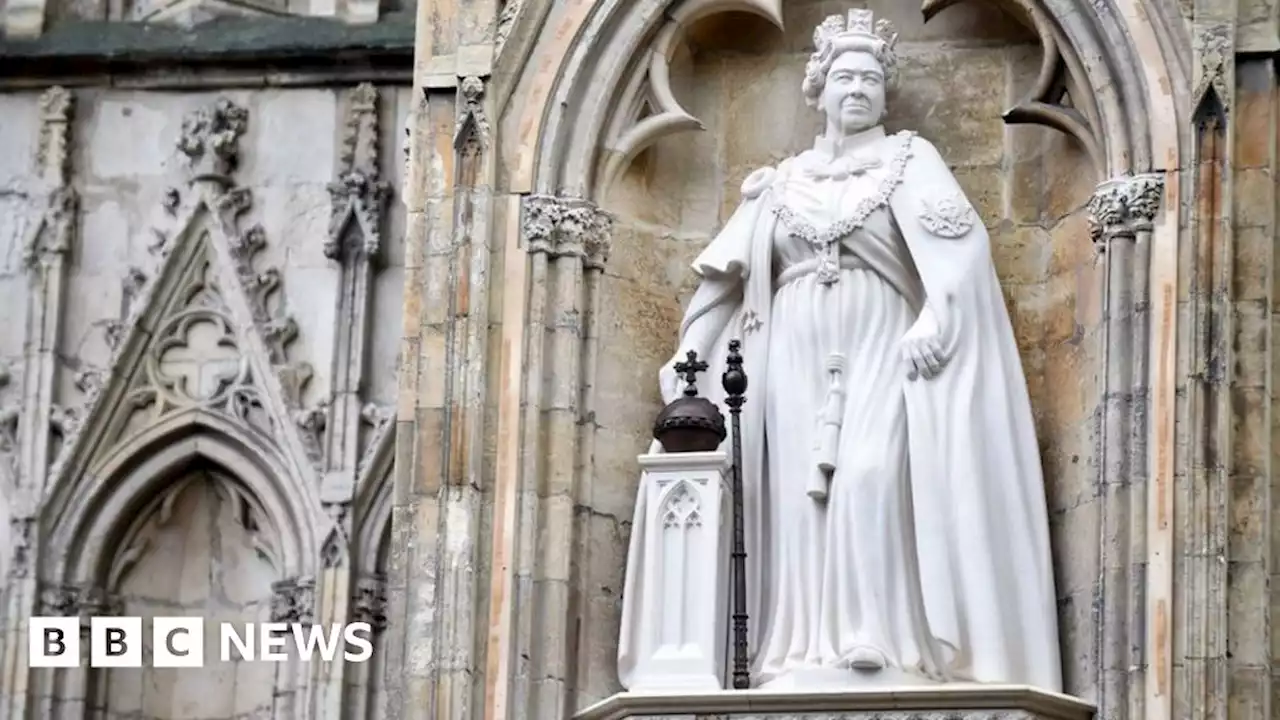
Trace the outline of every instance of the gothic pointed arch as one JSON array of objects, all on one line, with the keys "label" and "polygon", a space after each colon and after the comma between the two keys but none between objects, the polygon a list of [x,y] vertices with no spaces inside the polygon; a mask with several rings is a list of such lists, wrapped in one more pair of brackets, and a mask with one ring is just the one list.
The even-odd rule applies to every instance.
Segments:
[{"label": "gothic pointed arch", "polygon": [[[673,48],[698,20],[723,12],[750,12],[782,27],[781,0],[600,0],[581,12],[551,10],[545,20],[564,30],[556,35],[574,37],[558,73],[530,80],[530,97],[516,98],[508,110],[518,114],[521,127],[533,127],[538,141],[526,144],[518,155],[516,184],[528,182],[530,191],[600,199],[621,164],[657,140],[673,133],[700,130],[703,124],[680,105],[666,75]],[[1171,122],[1182,115],[1179,100],[1188,84],[1177,58],[1182,49],[1160,21],[1163,15],[1143,0],[1112,0],[1104,12],[1084,0],[981,0],[1007,10],[1037,34],[1044,53],[1038,76],[1025,97],[1006,112],[1005,122],[1044,124],[1074,136],[1094,160],[1097,179],[1177,165],[1178,139]],[[925,0],[920,8],[927,19],[960,2],[977,0]],[[1164,64],[1141,58],[1166,57]],[[1063,94],[1070,94],[1071,103],[1062,103]]]},{"label": "gothic pointed arch", "polygon": [[[523,193],[519,246],[528,253],[524,266],[509,275],[526,283],[526,303],[503,320],[507,328],[559,328],[562,317],[582,318],[580,337],[512,329],[508,335],[523,362],[515,438],[503,446],[513,479],[501,486],[505,543],[493,557],[520,557],[568,576],[580,598],[617,588],[616,574],[593,570],[593,551],[622,533],[615,472],[620,452],[599,462],[600,447],[620,445],[617,427],[636,418],[610,415],[596,398],[620,383],[643,382],[627,358],[668,339],[680,315],[668,300],[681,291],[655,255],[667,260],[697,244],[681,236],[684,208],[656,210],[669,192],[707,191],[696,199],[700,238],[724,220],[722,202],[738,193],[726,174],[754,169],[721,165],[709,173],[685,157],[650,175],[635,172],[653,185],[611,204],[613,180],[655,143],[680,133],[699,134],[717,118],[698,118],[694,98],[681,95],[670,72],[677,45],[696,36],[701,20],[726,12],[749,12],[777,26],[796,8],[769,0],[599,0],[581,5],[526,3],[513,22],[511,50],[527,53],[526,32],[542,27],[534,51],[545,51],[558,64],[527,66],[502,108],[501,125],[518,130],[519,142],[505,149],[513,192]],[[1040,243],[1055,242],[1081,266],[1094,270],[1087,201],[1094,184],[1115,180],[1135,218],[1112,237],[1094,285],[1055,280],[1061,304],[1110,308],[1096,328],[1110,359],[1091,356],[1056,369],[1081,382],[1080,424],[1090,423],[1093,458],[1060,474],[1088,489],[1123,484],[1132,495],[1107,495],[1090,534],[1101,539],[1079,553],[1100,569],[1081,572],[1061,561],[1060,569],[1075,574],[1064,616],[1106,603],[1105,611],[1073,624],[1077,634],[1063,647],[1075,674],[1069,690],[1096,701],[1102,716],[1149,702],[1155,713],[1170,702],[1171,670],[1155,661],[1172,655],[1168,606],[1172,596],[1168,566],[1147,574],[1147,562],[1167,562],[1169,533],[1147,516],[1147,486],[1170,489],[1174,422],[1177,252],[1184,148],[1181,125],[1188,120],[1187,43],[1170,11],[1146,0],[966,0],[965,5],[996,6],[1031,30],[1042,51],[1018,97],[1002,111],[988,110],[991,124],[1042,124],[1058,147],[1073,144],[1071,177],[1084,179],[1059,208],[1052,228],[1041,226],[1047,212],[1027,222]],[[636,278],[597,272],[612,231],[632,242],[617,251]],[[567,619],[583,637],[612,634],[610,611],[586,604],[590,619]],[[619,216],[618,229],[602,232],[584,219],[603,209],[641,209],[635,218]],[[544,525],[565,529],[565,544],[584,549],[575,564],[563,562],[556,539],[537,535]],[[599,297],[623,289],[643,298],[628,318]],[[596,515],[548,496],[522,504],[544,484],[553,484]],[[964,11],[956,0],[928,0],[918,5],[927,17]],[[529,635],[498,630],[496,639],[528,654],[536,644]],[[571,663],[564,653],[548,651],[533,660],[534,669]],[[807,29],[786,28],[785,53],[797,53]],[[717,134],[702,147],[723,149],[734,139]],[[1119,684],[1108,679],[1125,668],[1141,668]],[[604,676],[584,681],[598,690],[613,681]],[[521,578],[511,569],[501,581],[513,588]],[[636,398],[633,392],[612,392],[609,399]],[[547,455],[544,466],[521,460]],[[543,591],[559,603],[558,587]],[[593,506],[607,496],[608,511]],[[627,349],[614,353],[607,339]],[[768,30],[756,22],[752,36]],[[598,554],[613,559],[616,547]]]},{"label": "gothic pointed arch", "polygon": [[198,461],[212,465],[238,481],[267,515],[265,526],[273,528],[276,563],[281,578],[314,576],[320,551],[315,531],[321,512],[298,502],[287,481],[287,468],[276,450],[241,426],[205,409],[189,409],[154,425],[105,458],[87,476],[83,489],[57,518],[49,518],[49,562],[45,566],[49,583],[103,587],[109,582],[121,533],[127,532],[128,521],[163,490],[175,475]]}]

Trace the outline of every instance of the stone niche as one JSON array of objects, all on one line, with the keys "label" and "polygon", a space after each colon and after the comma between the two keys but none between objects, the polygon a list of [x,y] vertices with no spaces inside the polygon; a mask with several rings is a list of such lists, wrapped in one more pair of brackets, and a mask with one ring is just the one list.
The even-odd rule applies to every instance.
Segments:
[{"label": "stone niche", "polygon": [[[1000,115],[1028,92],[1039,69],[1042,51],[1033,32],[991,4],[972,2],[952,7],[923,25],[918,3],[868,2],[878,17],[891,18],[901,35],[899,83],[889,98],[888,132],[912,128],[937,146],[978,209],[992,237],[996,264],[1024,363],[1045,470],[1057,580],[1066,692],[1087,698],[1092,694],[1090,588],[1097,571],[1097,549],[1073,544],[1073,539],[1098,537],[1092,448],[1101,357],[1097,343],[1103,266],[1090,240],[1085,204],[1098,180],[1085,149],[1072,139],[1046,127],[1005,125]],[[783,3],[784,32],[752,14],[719,13],[691,27],[671,64],[671,85],[677,101],[706,128],[664,138],[634,159],[609,189],[605,208],[617,216],[609,271],[603,276],[596,411],[596,477],[592,491],[595,511],[618,521],[594,523],[582,560],[588,591],[609,601],[587,603],[581,630],[589,658],[580,663],[579,708],[618,692],[614,660],[630,518],[640,475],[635,458],[649,446],[653,419],[661,407],[656,374],[673,352],[682,312],[696,285],[689,265],[724,223],[740,199],[740,185],[749,172],[811,145],[821,118],[803,104],[800,87],[813,29],[825,16],[847,9],[847,3],[800,0]]]}]

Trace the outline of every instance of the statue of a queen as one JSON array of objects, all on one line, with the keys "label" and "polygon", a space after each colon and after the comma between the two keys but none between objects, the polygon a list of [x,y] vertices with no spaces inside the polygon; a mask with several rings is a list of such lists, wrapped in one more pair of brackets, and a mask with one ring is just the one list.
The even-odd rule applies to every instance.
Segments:
[{"label": "statue of a queen", "polygon": [[[885,134],[886,89],[895,79],[897,33],[867,10],[852,10],[820,24],[802,86],[803,98],[825,115],[825,128],[812,148],[751,174],[742,185],[742,203],[692,267],[702,280],[684,317],[676,359],[692,350],[711,364],[708,380],[721,377],[730,339],[740,339],[750,384],[742,416],[743,468],[751,670],[757,687],[804,686],[806,677],[825,677],[823,684],[978,682],[1024,684],[1059,692],[1061,679],[1056,608],[1043,477],[1023,371],[982,222],[934,145],[911,132]],[[619,676],[625,687],[634,666],[643,573],[643,507],[639,507],[628,562],[619,653]],[[672,359],[660,377],[664,401],[680,395]],[[713,380],[698,389],[723,407],[723,395]]]}]

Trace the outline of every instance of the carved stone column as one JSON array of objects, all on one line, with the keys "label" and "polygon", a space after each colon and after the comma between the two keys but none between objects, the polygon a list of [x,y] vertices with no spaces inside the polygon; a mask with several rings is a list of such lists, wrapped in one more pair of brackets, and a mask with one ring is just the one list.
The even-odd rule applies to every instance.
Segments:
[{"label": "carved stone column", "polygon": [[[389,620],[386,649],[389,714],[459,720],[477,717],[477,687],[484,678],[484,658],[476,622],[485,608],[486,565],[479,556],[483,527],[490,337],[489,320],[493,167],[487,117],[487,62],[479,71],[440,76],[438,59],[419,57],[417,79],[424,92],[413,123],[405,202],[408,210],[405,274],[404,330],[399,397],[392,538],[388,572]],[[458,21],[450,10],[443,26],[436,15],[419,16],[419,32],[426,26],[434,37],[447,37],[454,30],[475,44],[483,38],[470,36],[489,24]],[[457,12],[470,18],[484,3]]]},{"label": "carved stone column", "polygon": [[66,276],[66,256],[73,244],[78,220],[78,196],[70,181],[70,152],[73,97],[69,91],[54,86],[40,97],[41,120],[36,173],[38,179],[37,196],[42,204],[25,244],[24,255],[29,281],[20,404],[0,408],[0,481],[10,486],[16,546],[0,552],[13,553],[10,577],[6,579],[5,635],[0,673],[0,715],[23,717],[28,705],[27,650],[23,621],[36,604],[33,565],[39,556],[38,535],[33,525],[48,477],[55,423],[55,395]]},{"label": "carved stone column", "polygon": [[506,710],[508,718],[564,717],[572,709],[578,651],[574,628],[583,600],[577,573],[579,544],[584,541],[586,519],[577,513],[592,474],[593,412],[591,406],[597,353],[598,279],[607,258],[613,218],[588,201],[535,194],[524,200],[521,223],[522,244],[529,255],[520,450],[521,463],[514,491],[514,634],[510,651],[512,660]]},{"label": "carved stone column", "polygon": [[[94,616],[122,614],[123,606],[121,599],[93,583],[49,584],[42,586],[38,603],[31,614],[80,618],[82,656],[88,658],[88,652],[85,646],[89,640],[90,618]],[[36,717],[83,717],[89,714],[91,708],[104,706],[107,689],[103,680],[103,671],[90,669],[87,664],[65,669],[59,675],[55,694],[43,694],[30,698]],[[48,682],[36,682],[33,687],[50,688]],[[39,676],[41,681],[49,681],[50,675]]]},{"label": "carved stone column", "polygon": [[[366,82],[347,94],[347,114],[341,142],[337,178],[328,186],[332,204],[324,255],[338,265],[339,278],[335,312],[336,328],[331,364],[329,397],[315,407],[299,413],[298,422],[321,474],[321,497],[332,523],[322,549],[323,570],[319,579],[319,623],[335,623],[348,621],[354,566],[352,509],[361,466],[361,433],[367,422],[363,398],[374,272],[382,240],[384,210],[391,185],[380,177],[379,166],[378,92]],[[331,663],[314,663],[317,718],[337,717],[342,708],[346,674],[353,670],[340,661]]]},{"label": "carved stone column", "polygon": [[1151,584],[1170,558],[1164,539],[1169,520],[1164,507],[1169,496],[1169,479],[1156,471],[1154,480],[1148,476],[1149,357],[1150,307],[1149,265],[1151,232],[1164,191],[1164,178],[1156,173],[1110,179],[1100,184],[1088,204],[1092,240],[1100,246],[1105,264],[1104,333],[1100,340],[1105,375],[1102,379],[1099,425],[1098,492],[1100,533],[1099,580],[1093,592],[1098,613],[1095,626],[1096,696],[1099,717],[1142,716],[1151,649],[1167,643],[1170,619],[1169,592]]}]

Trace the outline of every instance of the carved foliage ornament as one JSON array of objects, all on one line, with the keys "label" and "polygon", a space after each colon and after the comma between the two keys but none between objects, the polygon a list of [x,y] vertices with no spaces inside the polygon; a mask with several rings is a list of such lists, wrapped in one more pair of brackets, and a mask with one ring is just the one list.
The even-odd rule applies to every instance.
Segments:
[{"label": "carved foliage ornament", "polygon": [[1223,110],[1227,109],[1225,105],[1230,99],[1228,76],[1230,62],[1233,54],[1232,43],[1232,27],[1224,24],[1215,24],[1200,29],[1195,38],[1196,51],[1199,59],[1200,78],[1196,86],[1195,101],[1194,107],[1199,109],[1211,89],[1217,96],[1217,101],[1222,104]]},{"label": "carved foliage ornament", "polygon": [[314,616],[315,582],[311,578],[300,578],[281,581],[273,583],[273,595],[271,605],[271,622],[311,624]]},{"label": "carved foliage ornament", "polygon": [[1137,232],[1150,230],[1159,208],[1164,189],[1164,177],[1156,173],[1111,179],[1100,184],[1088,202],[1091,239],[1096,243],[1121,237],[1133,238]]},{"label": "carved foliage ornament", "polygon": [[368,622],[375,633],[385,630],[387,623],[387,600],[385,583],[382,578],[373,576],[363,576],[357,579],[352,599],[352,617],[355,622]]},{"label": "carved foliage ornament", "polygon": [[964,237],[974,226],[975,213],[963,193],[957,192],[950,194],[923,193],[918,217],[923,227],[932,234],[942,238],[955,239]]},{"label": "carved foliage ornament", "polygon": [[370,470],[374,460],[382,445],[392,440],[394,435],[393,409],[380,406],[375,403],[366,403],[361,410],[361,421],[370,427],[369,440],[359,461],[357,469],[357,477],[363,479]]},{"label": "carved foliage ornament", "polygon": [[477,76],[467,76],[460,81],[459,90],[460,107],[454,142],[455,148],[465,155],[473,155],[489,145],[490,133],[490,125],[483,104],[485,89],[484,82]]},{"label": "carved foliage ornament", "polygon": [[44,193],[44,206],[38,219],[24,243],[23,256],[24,264],[29,268],[35,267],[41,259],[63,255],[70,247],[75,218],[79,205],[78,195],[69,183],[70,149],[70,121],[73,108],[73,96],[63,87],[52,87],[40,97],[41,121],[36,160]]},{"label": "carved foliage ornament", "polygon": [[532,254],[545,253],[553,257],[582,257],[587,268],[602,269],[607,261],[610,248],[614,217],[609,213],[601,210],[589,201],[545,195],[530,195],[523,203],[522,232],[527,251]]},{"label": "carved foliage ornament", "polygon": [[248,111],[225,98],[220,98],[210,107],[200,109],[190,114],[184,119],[178,148],[187,158],[194,173],[194,179],[227,180],[237,164],[240,138],[247,128]]},{"label": "carved foliage ornament", "polygon": [[98,587],[84,584],[56,584],[43,587],[40,594],[41,614],[68,617],[78,616],[82,618],[97,615],[107,615],[118,614],[122,607],[120,599]]}]

